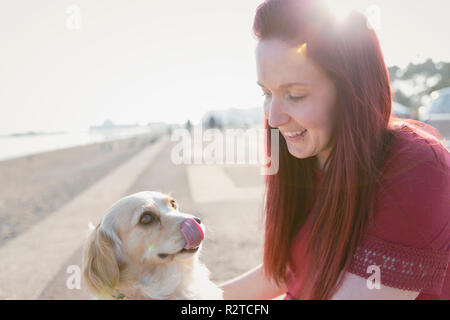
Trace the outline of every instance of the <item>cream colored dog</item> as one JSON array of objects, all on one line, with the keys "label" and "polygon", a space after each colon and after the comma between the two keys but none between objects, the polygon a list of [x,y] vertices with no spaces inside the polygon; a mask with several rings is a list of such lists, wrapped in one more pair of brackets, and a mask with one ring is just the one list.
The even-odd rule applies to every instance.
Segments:
[{"label": "cream colored dog", "polygon": [[83,278],[93,295],[99,298],[156,299],[222,299],[222,290],[209,280],[209,270],[199,262],[198,256],[204,236],[205,228],[200,219],[192,215],[180,212],[175,198],[159,192],[144,191],[127,196],[116,202],[106,213],[101,222],[90,235],[84,248],[83,265]]}]

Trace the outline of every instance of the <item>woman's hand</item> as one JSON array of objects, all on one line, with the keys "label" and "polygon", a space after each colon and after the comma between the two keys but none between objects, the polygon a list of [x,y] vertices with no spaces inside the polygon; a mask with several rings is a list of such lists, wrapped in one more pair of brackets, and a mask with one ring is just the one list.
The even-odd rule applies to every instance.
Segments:
[{"label": "woman's hand", "polygon": [[278,297],[286,292],[286,287],[279,288],[278,286],[265,276],[262,267],[262,263],[256,267],[245,273],[218,286],[223,290],[223,296],[225,300],[269,300]]}]

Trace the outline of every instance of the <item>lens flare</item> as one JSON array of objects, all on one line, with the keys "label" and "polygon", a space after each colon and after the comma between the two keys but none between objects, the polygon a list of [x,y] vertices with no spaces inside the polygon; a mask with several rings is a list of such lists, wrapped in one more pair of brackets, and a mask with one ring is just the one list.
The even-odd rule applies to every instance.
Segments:
[{"label": "lens flare", "polygon": [[304,43],[300,45],[297,49],[297,53],[302,55],[305,56],[307,55],[307,43]]}]

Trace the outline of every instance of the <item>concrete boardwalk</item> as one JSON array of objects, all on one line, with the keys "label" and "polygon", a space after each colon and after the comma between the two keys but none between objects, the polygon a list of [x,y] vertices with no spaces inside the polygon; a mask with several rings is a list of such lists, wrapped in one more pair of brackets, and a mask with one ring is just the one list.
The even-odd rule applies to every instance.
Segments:
[{"label": "concrete boardwalk", "polygon": [[263,230],[262,224],[263,179],[259,172],[259,165],[174,165],[170,158],[172,147],[175,143],[170,141],[169,136],[165,136],[116,169],[110,174],[41,222],[0,249],[0,299],[89,299],[90,296],[82,282],[80,289],[67,287],[67,282],[75,268],[81,266],[81,254],[83,242],[87,235],[89,223],[96,224],[113,202],[126,195],[145,190],[158,190],[171,193],[178,199],[182,211],[193,213],[201,217],[207,227],[206,238],[200,258],[210,268],[212,281],[220,282],[231,278],[244,272],[260,263],[262,258]]}]

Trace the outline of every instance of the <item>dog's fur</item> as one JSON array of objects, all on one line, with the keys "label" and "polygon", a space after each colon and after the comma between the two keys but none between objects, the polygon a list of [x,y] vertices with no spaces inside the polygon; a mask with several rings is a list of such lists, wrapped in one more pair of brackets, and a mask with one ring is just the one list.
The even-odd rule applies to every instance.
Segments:
[{"label": "dog's fur", "polygon": [[[83,278],[89,289],[96,298],[161,299],[222,299],[222,290],[209,280],[209,270],[198,260],[198,254],[201,248],[195,253],[183,252],[179,253],[185,245],[186,241],[180,230],[180,223],[186,218],[195,216],[180,212],[176,200],[171,196],[160,192],[144,191],[123,198],[118,201],[107,211],[99,225],[90,234],[84,248],[83,265]],[[146,214],[150,214],[153,222],[148,224],[142,224],[140,218]],[[202,222],[200,225],[204,231],[205,227]],[[158,254],[167,254],[166,258]]]}]

